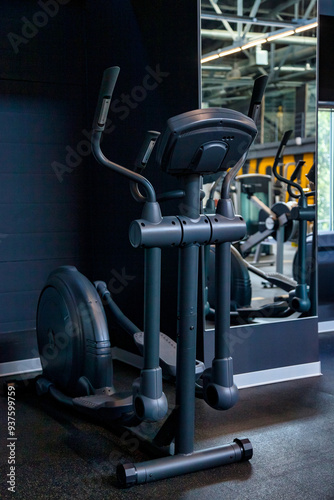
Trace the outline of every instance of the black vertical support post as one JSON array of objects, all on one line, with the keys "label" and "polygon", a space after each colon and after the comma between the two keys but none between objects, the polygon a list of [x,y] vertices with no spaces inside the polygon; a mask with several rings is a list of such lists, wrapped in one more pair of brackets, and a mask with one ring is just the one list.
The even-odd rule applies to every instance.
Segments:
[{"label": "black vertical support post", "polygon": [[144,369],[153,369],[159,367],[159,353],[160,331],[160,310],[161,278],[161,248],[147,248],[145,251],[145,265],[144,288],[144,330],[145,334],[144,351]]},{"label": "black vertical support post", "polygon": [[198,268],[199,248],[197,245],[190,245],[179,250],[179,271],[180,275],[179,290],[178,322],[177,343],[177,363],[176,386],[176,403],[178,415],[178,422],[176,430],[175,443],[175,454],[188,454],[193,452],[194,432],[195,377],[196,343],[197,321]]},{"label": "black vertical support post", "polygon": [[318,239],[318,233],[316,221],[318,220],[315,214],[315,220],[313,225],[312,238],[312,260],[310,282],[310,302],[311,300],[310,316],[316,316],[318,313],[318,286],[317,273],[318,251],[317,245]]},{"label": "black vertical support post", "polygon": [[199,248],[199,264],[198,287],[198,309],[197,332],[197,339],[196,358],[199,360],[204,361],[204,341],[206,325],[206,316],[210,310],[210,306],[208,300],[208,295],[207,278],[208,274],[206,270],[206,266],[207,258],[205,254],[205,249],[210,249],[209,245],[204,246]]},{"label": "black vertical support post", "polygon": [[[229,342],[230,320],[230,297],[231,275],[231,242],[216,243],[215,281],[216,293],[215,324],[215,355],[211,368],[205,370],[203,377],[203,395],[205,400],[211,407],[221,410],[226,410],[234,406],[238,399],[238,390],[233,381],[233,361],[230,355]],[[223,183],[222,194],[223,197],[219,200],[217,207],[217,214],[221,215],[232,221],[234,218],[234,211],[232,201],[228,198],[229,190]]]},{"label": "black vertical support post", "polygon": [[[197,318],[198,284],[199,246],[193,243],[189,243],[179,249],[178,315],[177,340],[177,363],[176,386],[176,402],[178,419],[175,438],[175,454],[189,454],[193,452],[194,446],[195,412],[195,374],[196,352]],[[200,177],[196,175],[191,175],[185,178],[185,197],[183,201],[183,212],[187,217],[197,220],[200,216]],[[187,222],[185,218],[183,223]]]},{"label": "black vertical support post", "polygon": [[216,289],[215,328],[215,358],[220,359],[229,358],[230,354],[229,343],[230,319],[230,298],[231,276],[231,242],[225,242],[216,245],[215,275]]},{"label": "black vertical support post", "polygon": [[308,295],[307,278],[306,253],[307,220],[309,219],[309,216],[306,196],[301,192],[298,203],[299,215],[299,220],[298,248],[299,270],[298,284],[293,292],[290,292],[291,304],[292,308],[300,312],[309,311],[311,306],[311,302]]},{"label": "black vertical support post", "polygon": [[[161,248],[157,246],[144,249],[145,266],[144,283],[144,338],[143,367],[139,378],[133,382],[134,403],[134,407],[137,417],[149,421],[158,421],[166,415],[168,408],[167,398],[163,392],[162,381],[162,371],[159,365],[160,335],[160,313],[161,291]],[[161,214],[159,205],[155,202],[146,202],[143,209],[142,215],[144,220],[158,224],[161,220]]]},{"label": "black vertical support post", "polygon": [[291,218],[298,220],[298,226],[299,230],[298,237],[298,252],[299,270],[298,283],[294,291],[290,291],[290,304],[293,309],[300,312],[309,312],[312,307],[312,301],[313,295],[312,286],[309,293],[307,283],[306,249],[307,221],[315,221],[315,212],[312,206],[308,206],[306,197],[301,187],[292,183],[289,185],[297,186],[300,194],[298,202],[298,207],[294,207],[291,212]]},{"label": "black vertical support post", "polygon": [[144,340],[143,367],[139,378],[133,382],[134,406],[137,417],[149,421],[158,421],[166,415],[168,408],[167,398],[163,392],[162,381],[162,373],[159,363],[160,335],[160,315],[161,273],[161,250],[158,246],[145,249],[144,302]]},{"label": "black vertical support post", "polygon": [[[298,243],[299,273],[300,273],[298,281],[300,285],[305,285],[307,281],[307,276],[306,255],[306,247],[307,225],[307,220],[302,218],[299,222],[298,229],[299,233],[298,234]],[[305,196],[301,196],[299,200],[298,206],[303,210],[307,210],[307,200]]]}]

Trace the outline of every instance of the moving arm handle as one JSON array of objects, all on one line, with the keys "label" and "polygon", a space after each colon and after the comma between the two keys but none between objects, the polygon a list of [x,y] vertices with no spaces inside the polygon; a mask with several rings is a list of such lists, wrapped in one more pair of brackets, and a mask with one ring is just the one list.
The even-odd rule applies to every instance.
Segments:
[{"label": "moving arm handle", "polygon": [[[273,174],[279,181],[283,182],[288,185],[289,192],[292,196],[296,198],[300,198],[301,201],[305,199],[305,194],[301,186],[295,182],[284,177],[277,172],[278,165],[282,160],[284,150],[292,132],[292,130],[287,130],[284,134],[278,149],[276,155],[273,166]],[[300,195],[291,194],[291,187],[293,187],[299,191]],[[293,176],[298,167],[298,164],[293,174]]]},{"label": "moving arm handle", "polygon": [[282,161],[283,153],[289,139],[292,133],[292,130],[289,130],[285,132],[281,140],[278,150],[277,150],[274,162],[273,169],[274,171],[274,168],[277,169],[278,164]]},{"label": "moving arm handle", "polygon": [[119,74],[120,68],[116,66],[108,68],[104,71],[97,104],[94,118],[92,130],[95,131],[100,131],[102,132],[105,128],[107,117],[111,103],[111,99],[117,79]]},{"label": "moving arm handle", "polygon": [[291,182],[292,181],[294,181],[299,178],[298,177],[302,168],[305,163],[305,161],[301,160],[299,160],[295,168],[295,169],[290,177]]},{"label": "moving arm handle", "polygon": [[156,193],[151,183],[143,176],[111,161],[105,157],[101,150],[101,146],[100,145],[102,134],[105,128],[108,113],[110,107],[112,94],[115,86],[120,69],[119,67],[115,66],[106,69],[104,72],[93,122],[91,140],[92,149],[94,156],[99,163],[111,169],[117,173],[141,185],[145,191],[147,196],[147,202],[156,203]]},{"label": "moving arm handle", "polygon": [[[251,101],[248,113],[248,116],[255,122],[257,118],[258,114],[266,87],[268,79],[267,75],[263,75],[255,79],[252,94]],[[239,160],[234,167],[231,168],[227,173],[223,181],[221,192],[221,199],[228,199],[229,195],[230,187],[231,183],[239,171],[242,167],[247,158],[248,150]]]},{"label": "moving arm handle", "polygon": [[[147,131],[142,145],[135,161],[135,167],[134,171],[140,174],[143,172],[146,167],[157,140],[160,135],[160,132],[148,130],[150,131]],[[132,195],[136,201],[143,203],[147,201],[146,196],[142,195],[139,188],[138,183],[131,181],[130,184],[130,190]]]},{"label": "moving arm handle", "polygon": [[[297,179],[302,168],[305,163],[305,161],[301,160],[297,163],[297,165],[290,178],[290,181],[293,182]],[[292,188],[292,187],[289,183],[288,186],[288,191],[289,195],[293,198],[299,198],[300,195],[298,194],[293,193]]]},{"label": "moving arm handle", "polygon": [[306,176],[310,183],[314,185],[316,181],[315,170],[315,164],[313,164],[311,168],[307,174],[306,175]]},{"label": "moving arm handle", "polygon": [[154,131],[149,129],[146,133],[143,144],[142,145],[135,161],[135,170],[140,173],[145,169],[156,143],[156,142],[160,135],[160,132]]},{"label": "moving arm handle", "polygon": [[254,82],[253,90],[250,104],[248,114],[249,117],[252,118],[254,122],[256,122],[263,97],[266,87],[268,80],[268,76],[264,75],[260,75]]}]

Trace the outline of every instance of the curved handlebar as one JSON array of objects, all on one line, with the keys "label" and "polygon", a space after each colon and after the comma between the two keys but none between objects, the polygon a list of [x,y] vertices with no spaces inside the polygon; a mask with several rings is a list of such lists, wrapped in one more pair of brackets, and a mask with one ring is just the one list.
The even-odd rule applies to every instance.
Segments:
[{"label": "curved handlebar", "polygon": [[227,173],[223,181],[222,187],[221,190],[221,199],[229,199],[230,186],[232,181],[242,167],[245,162],[247,157],[248,152],[247,150],[244,154],[234,166]]},{"label": "curved handlebar", "polygon": [[[305,163],[305,161],[301,160],[299,160],[290,178],[290,181],[294,182],[298,177],[300,173],[301,169]],[[288,191],[289,195],[293,198],[299,198],[300,194],[297,194],[293,193],[292,189],[292,185],[289,185],[288,183]],[[304,191],[303,192],[305,195]]]},{"label": "curved handlebar", "polygon": [[[135,166],[134,171],[142,174],[148,162],[157,140],[160,135],[160,132],[148,130],[146,133],[144,141],[139,152],[135,161]],[[143,203],[147,201],[147,197],[142,195],[139,189],[138,183],[131,181],[130,184],[130,190],[133,197],[137,202]]]},{"label": "curved handlebar", "polygon": [[[273,166],[273,174],[279,181],[283,182],[288,185],[288,190],[290,195],[295,198],[300,198],[301,200],[305,198],[305,194],[301,186],[292,180],[286,178],[279,174],[277,170],[278,164],[282,161],[283,153],[292,132],[292,130],[287,130],[284,134],[276,154]],[[300,192],[300,196],[292,193],[291,188],[292,187],[296,188]],[[293,174],[294,175],[298,169],[298,164]]]},{"label": "curved handlebar", "polygon": [[282,138],[278,149],[275,157],[273,169],[275,165],[276,163],[276,168],[278,164],[282,159],[284,150],[290,137],[292,133],[292,130],[289,130],[285,132]]},{"label": "curved handlebar", "polygon": [[[251,100],[248,113],[248,115],[255,123],[259,111],[268,80],[268,76],[264,75],[260,75],[254,82]],[[245,162],[247,157],[248,150],[231,169],[227,173],[224,178],[223,183],[221,189],[221,199],[228,199],[229,195],[230,187],[231,183]]]},{"label": "curved handlebar", "polygon": [[[260,108],[264,92],[265,92],[268,80],[268,77],[265,75],[261,75],[254,81],[253,90],[248,112],[248,116],[255,122]],[[224,178],[223,183],[221,189],[221,198],[224,200],[228,199],[230,190],[231,183],[245,162],[247,157],[248,151],[246,151],[239,160],[227,173]]]},{"label": "curved handlebar", "polygon": [[303,160],[299,160],[295,168],[295,169],[290,177],[291,182],[292,181],[295,181],[298,177],[302,168],[305,163],[305,161]]},{"label": "curved handlebar", "polygon": [[144,189],[147,195],[147,201],[156,203],[156,193],[151,183],[143,176],[111,161],[104,156],[100,145],[102,133],[105,127],[108,113],[110,107],[112,94],[119,74],[120,68],[116,66],[108,68],[104,71],[101,85],[96,109],[93,122],[91,139],[92,151],[97,161],[101,164],[111,169],[117,173],[141,185]]}]

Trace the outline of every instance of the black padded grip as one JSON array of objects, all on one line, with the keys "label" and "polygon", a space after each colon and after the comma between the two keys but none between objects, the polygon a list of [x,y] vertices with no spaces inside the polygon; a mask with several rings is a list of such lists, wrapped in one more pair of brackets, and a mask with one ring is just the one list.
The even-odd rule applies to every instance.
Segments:
[{"label": "black padded grip", "polygon": [[113,92],[118,76],[120,69],[118,66],[108,68],[104,71],[97,104],[94,118],[93,123],[93,130],[103,131],[104,130]]},{"label": "black padded grip", "polygon": [[310,182],[314,184],[315,184],[315,165],[314,163],[309,171],[306,175],[306,176],[309,181]]},{"label": "black padded grip", "polygon": [[249,117],[253,118],[255,114],[257,109],[260,105],[265,91],[268,80],[268,76],[264,75],[260,75],[254,82],[253,90],[250,104],[248,114]]},{"label": "black padded grip", "polygon": [[299,160],[290,178],[291,181],[294,181],[299,178],[298,177],[302,168],[305,163],[305,161],[301,160]]},{"label": "black padded grip", "polygon": [[278,163],[283,154],[283,152],[292,133],[292,130],[289,130],[285,132],[283,136],[276,154],[275,161],[275,163]]},{"label": "black padded grip", "polygon": [[135,161],[135,167],[136,171],[141,172],[144,170],[147,164],[153,150],[156,142],[161,133],[149,130],[146,133],[144,141],[139,152]]}]

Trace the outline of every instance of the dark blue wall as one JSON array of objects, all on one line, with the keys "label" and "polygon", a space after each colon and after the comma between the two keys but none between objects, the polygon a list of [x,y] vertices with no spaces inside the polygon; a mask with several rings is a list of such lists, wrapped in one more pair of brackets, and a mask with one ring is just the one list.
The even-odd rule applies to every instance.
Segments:
[{"label": "dark blue wall", "polygon": [[[146,0],[120,0],[112,2],[105,0],[100,2],[97,10],[94,2],[89,2],[87,14],[87,25],[88,95],[92,115],[103,68],[117,64],[122,69],[114,92],[117,111],[111,115],[115,130],[104,139],[103,148],[106,154],[117,162],[131,168],[141,145],[146,129],[162,131],[167,118],[199,106],[199,20],[196,2],[192,1],[170,3],[160,0],[153,2]],[[140,217],[141,207],[129,195],[128,182],[99,166],[95,165],[94,181],[95,193],[93,208],[94,266],[93,279],[102,278],[114,287],[116,301],[141,328],[142,324],[143,286],[143,251],[131,248],[128,237],[128,230],[131,219]],[[177,249],[163,252],[162,330],[175,337],[176,319],[176,295]],[[180,186],[177,181],[159,170],[150,168],[146,173],[158,192]],[[177,207],[166,203],[162,208],[165,215]],[[123,281],[116,278],[123,273],[130,278]],[[145,82],[149,84],[146,93],[141,94],[140,88],[146,87]],[[183,19],[187,16],[187,29],[185,32]]]},{"label": "dark blue wall", "polygon": [[[54,0],[50,4],[45,0],[2,0],[0,6],[0,131],[0,334],[29,331],[34,328],[38,295],[49,272],[60,264],[73,264],[93,279],[101,278],[115,285],[117,299],[123,307],[129,306],[130,315],[140,323],[139,311],[142,301],[142,252],[133,250],[128,241],[128,227],[131,219],[140,216],[140,209],[129,195],[127,182],[98,166],[89,153],[87,142],[102,73],[107,66],[120,65],[121,73],[115,92],[114,131],[104,138],[103,150],[116,161],[131,167],[147,129],[161,130],[167,118],[198,106],[199,97],[198,74],[198,3],[191,0],[180,2],[113,0]],[[174,257],[164,257],[165,299],[176,304],[170,286],[175,284]],[[159,172],[147,172],[159,191],[175,185],[174,180]],[[164,315],[164,322],[172,326],[174,320],[167,311]],[[179,29],[179,24],[187,17],[187,31]],[[123,286],[119,276],[129,276],[128,286]],[[172,209],[166,205],[165,212]]]},{"label": "dark blue wall", "polygon": [[35,313],[38,294],[49,270],[60,264],[71,261],[86,267],[90,258],[89,241],[89,212],[87,202],[87,176],[84,168],[73,171],[62,183],[52,167],[53,160],[65,164],[67,147],[78,142],[78,134],[86,122],[86,74],[84,20],[81,2],[73,0],[67,5],[59,6],[57,14],[51,17],[34,1],[3,0],[0,6],[1,31],[0,102],[0,307],[0,333],[27,330],[35,326]]}]

